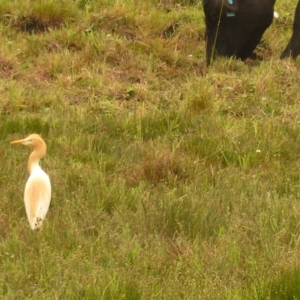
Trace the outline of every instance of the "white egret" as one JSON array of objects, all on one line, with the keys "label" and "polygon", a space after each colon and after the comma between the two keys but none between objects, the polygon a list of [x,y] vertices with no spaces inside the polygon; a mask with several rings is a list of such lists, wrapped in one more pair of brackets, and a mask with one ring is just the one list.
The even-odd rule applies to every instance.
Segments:
[{"label": "white egret", "polygon": [[24,194],[24,201],[28,220],[32,230],[38,229],[41,225],[47,214],[49,207],[51,199],[51,185],[49,177],[42,169],[39,164],[40,159],[45,156],[46,152],[46,145],[43,139],[37,134],[30,134],[27,138],[11,142],[11,144],[22,144],[31,147],[33,150],[29,157],[28,163],[29,177],[26,184]]}]

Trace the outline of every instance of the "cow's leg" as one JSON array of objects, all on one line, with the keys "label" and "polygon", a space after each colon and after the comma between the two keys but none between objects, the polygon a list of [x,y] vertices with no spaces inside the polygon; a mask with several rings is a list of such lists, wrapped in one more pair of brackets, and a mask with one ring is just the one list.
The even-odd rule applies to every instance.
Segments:
[{"label": "cow's leg", "polygon": [[300,53],[300,2],[299,0],[295,13],[293,27],[293,33],[291,38],[287,46],[281,55],[280,59],[281,58],[290,57],[290,56],[295,59]]},{"label": "cow's leg", "polygon": [[206,58],[208,66],[212,61],[216,55],[219,56],[231,57],[236,56],[239,43],[234,29],[237,27],[234,25],[235,19],[223,19],[220,23],[215,25],[211,24],[207,26],[206,37]]},{"label": "cow's leg", "polygon": [[247,41],[244,45],[240,52],[240,58],[243,60],[247,59],[253,52],[257,46],[260,42],[263,35],[265,31],[265,28],[255,30],[253,33],[249,33],[249,38]]}]

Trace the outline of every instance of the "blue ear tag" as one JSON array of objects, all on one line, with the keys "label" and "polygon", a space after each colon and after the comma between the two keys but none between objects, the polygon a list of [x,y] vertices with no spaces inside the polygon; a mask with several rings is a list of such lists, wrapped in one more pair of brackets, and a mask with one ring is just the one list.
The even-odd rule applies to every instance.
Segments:
[{"label": "blue ear tag", "polygon": [[[227,17],[234,17],[235,15],[235,13],[231,11],[227,10],[226,9],[226,13]],[[227,0],[230,5],[232,5],[233,4],[233,0]]]}]

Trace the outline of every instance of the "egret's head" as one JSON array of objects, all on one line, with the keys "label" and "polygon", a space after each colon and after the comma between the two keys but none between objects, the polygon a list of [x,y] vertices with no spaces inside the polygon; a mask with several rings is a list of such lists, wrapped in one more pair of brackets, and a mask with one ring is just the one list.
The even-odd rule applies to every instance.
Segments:
[{"label": "egret's head", "polygon": [[28,146],[32,148],[42,147],[46,147],[45,143],[41,137],[37,134],[32,134],[27,137],[27,138],[19,140],[12,141],[11,144],[22,144]]}]

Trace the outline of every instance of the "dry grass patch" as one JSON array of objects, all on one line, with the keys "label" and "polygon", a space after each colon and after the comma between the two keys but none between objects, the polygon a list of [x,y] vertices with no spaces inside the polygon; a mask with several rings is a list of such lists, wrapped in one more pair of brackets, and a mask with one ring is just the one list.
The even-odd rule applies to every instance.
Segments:
[{"label": "dry grass patch", "polygon": [[17,67],[16,63],[14,59],[10,57],[6,54],[2,52],[0,52],[0,79],[3,78],[11,78],[17,71]]},{"label": "dry grass patch", "polygon": [[75,18],[77,13],[74,6],[71,3],[58,1],[45,2],[41,1],[34,2],[28,1],[23,1],[17,5],[16,3],[8,3],[3,1],[0,5],[0,11],[3,11],[1,20],[4,24],[9,26],[17,30],[22,32],[35,33],[41,33],[47,31],[51,28],[59,28],[65,24],[65,22],[69,22]]},{"label": "dry grass patch", "polygon": [[153,184],[164,183],[180,180],[185,180],[188,176],[188,172],[184,170],[187,166],[187,162],[183,153],[175,152],[171,151],[167,149],[161,149],[153,148],[153,149],[145,151],[141,164],[142,168],[142,174],[145,179],[149,182]]}]

